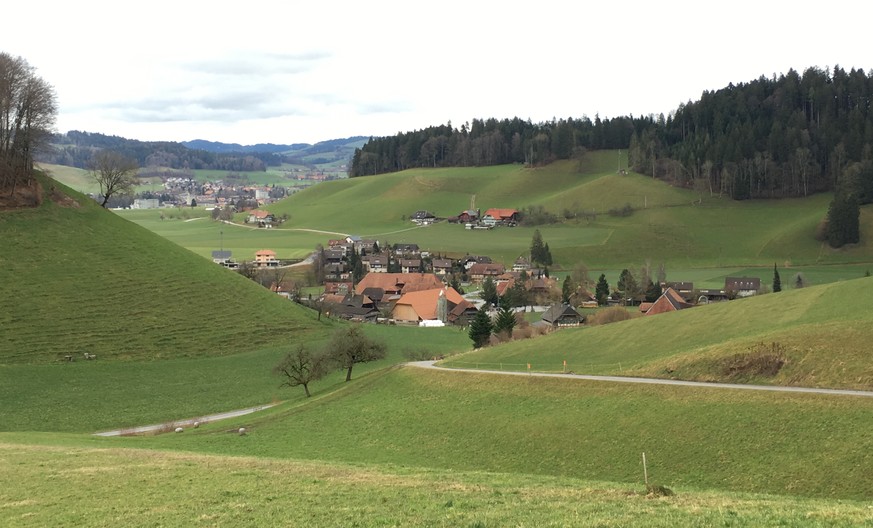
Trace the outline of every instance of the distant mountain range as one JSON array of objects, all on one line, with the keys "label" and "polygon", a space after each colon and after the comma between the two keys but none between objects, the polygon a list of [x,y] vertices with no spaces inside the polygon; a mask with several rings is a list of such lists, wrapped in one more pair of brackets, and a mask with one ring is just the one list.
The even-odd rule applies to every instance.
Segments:
[{"label": "distant mountain range", "polygon": [[38,161],[82,168],[86,167],[95,149],[109,149],[117,151],[135,160],[142,166],[162,166],[174,168],[190,168],[245,171],[263,170],[267,167],[285,164],[302,165],[313,169],[336,170],[350,162],[356,149],[361,147],[368,141],[368,137],[361,136],[323,141],[313,144],[300,143],[287,145],[271,144],[242,145],[233,143],[214,142],[200,139],[184,142],[146,142],[101,134],[77,131],[70,131],[65,134],[56,134],[51,143],[54,148],[40,154]]},{"label": "distant mountain range", "polygon": [[243,145],[236,143],[228,143],[216,142],[200,139],[182,142],[180,143],[190,149],[201,150],[216,153],[275,153],[289,155],[304,155],[321,154],[347,148],[352,144],[358,147],[364,144],[369,139],[363,135],[348,138],[328,140],[312,144],[306,143],[284,144],[262,143],[251,145]]}]

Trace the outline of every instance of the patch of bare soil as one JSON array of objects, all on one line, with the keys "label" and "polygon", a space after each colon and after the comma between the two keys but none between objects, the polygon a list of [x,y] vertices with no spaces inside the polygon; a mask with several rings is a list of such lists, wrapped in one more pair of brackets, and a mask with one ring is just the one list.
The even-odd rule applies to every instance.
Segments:
[{"label": "patch of bare soil", "polygon": [[727,379],[732,380],[739,378],[754,377],[775,377],[787,361],[784,347],[779,343],[774,342],[769,344],[760,343],[752,347],[749,353],[734,355],[722,361],[722,373]]},{"label": "patch of bare soil", "polygon": [[68,207],[79,208],[80,204],[75,200],[52,186],[50,190],[50,199],[56,204],[63,207]]},{"label": "patch of bare soil", "polygon": [[24,208],[32,208],[37,207],[42,203],[43,197],[43,190],[38,181],[35,180],[26,186],[17,186],[12,193],[7,189],[0,190],[0,210],[14,210]]}]

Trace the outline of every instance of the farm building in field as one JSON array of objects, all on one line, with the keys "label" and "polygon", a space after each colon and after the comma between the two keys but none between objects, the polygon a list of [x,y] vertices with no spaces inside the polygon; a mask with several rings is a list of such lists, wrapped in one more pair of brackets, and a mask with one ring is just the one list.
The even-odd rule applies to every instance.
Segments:
[{"label": "farm building in field", "polygon": [[482,218],[482,223],[489,226],[502,225],[516,225],[520,218],[520,213],[515,209],[509,209],[494,208],[486,210]]},{"label": "farm building in field", "polygon": [[668,287],[656,301],[652,303],[642,303],[639,310],[647,315],[654,315],[689,308],[694,306],[686,301],[683,297],[673,289]]},{"label": "farm building in field", "polygon": [[584,317],[574,308],[567,304],[557,304],[550,307],[542,316],[542,321],[554,327],[580,326],[584,321]]},{"label": "farm building in field", "polygon": [[761,290],[761,282],[760,278],[754,277],[726,277],[724,289],[728,292],[733,292],[738,297],[746,297],[756,295]]}]

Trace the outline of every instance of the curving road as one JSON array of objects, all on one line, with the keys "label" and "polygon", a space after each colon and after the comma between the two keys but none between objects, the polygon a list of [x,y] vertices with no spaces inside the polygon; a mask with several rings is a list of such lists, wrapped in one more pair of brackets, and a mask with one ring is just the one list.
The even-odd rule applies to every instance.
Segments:
[{"label": "curving road", "polygon": [[168,429],[172,430],[177,427],[192,426],[196,422],[203,424],[210,422],[242,416],[266,409],[277,405],[277,403],[272,403],[255,407],[203,416],[196,418],[182,420],[159,424],[127,428],[95,433],[96,436],[110,437],[115,436],[132,435],[148,433]]},{"label": "curving road", "polygon": [[757,385],[674,380],[668,379],[611,376],[603,376],[557,373],[501,371],[478,369],[452,368],[437,366],[434,361],[407,362],[409,366],[447,371],[516,376],[526,376],[576,379],[596,381],[626,383],[684,386],[704,388],[733,389],[781,392],[804,393],[850,396],[873,397],[873,391],[842,389],[810,388],[804,387]]}]

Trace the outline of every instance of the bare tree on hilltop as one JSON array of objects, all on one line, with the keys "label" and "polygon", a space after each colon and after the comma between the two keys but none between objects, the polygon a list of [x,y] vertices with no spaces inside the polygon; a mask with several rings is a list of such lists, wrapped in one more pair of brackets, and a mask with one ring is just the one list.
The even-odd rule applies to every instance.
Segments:
[{"label": "bare tree on hilltop", "polygon": [[32,178],[34,152],[47,145],[55,122],[57,111],[56,95],[52,86],[35,74],[35,69],[27,61],[20,57],[14,57],[4,52],[0,52],[0,189],[8,190],[11,196],[17,186],[28,184]]}]

